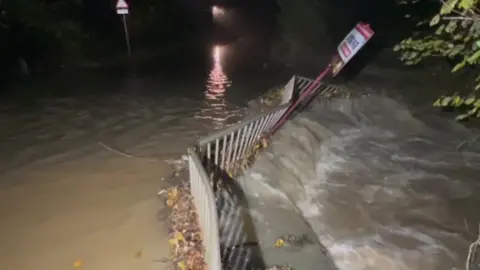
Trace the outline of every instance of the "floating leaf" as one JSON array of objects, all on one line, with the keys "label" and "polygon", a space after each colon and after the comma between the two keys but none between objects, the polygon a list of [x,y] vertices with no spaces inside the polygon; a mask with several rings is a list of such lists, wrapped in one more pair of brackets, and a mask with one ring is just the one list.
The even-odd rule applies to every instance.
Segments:
[{"label": "floating leaf", "polygon": [[178,195],[178,191],[176,187],[172,187],[172,189],[171,187],[168,193],[168,198],[174,201],[175,200],[176,200]]},{"label": "floating leaf", "polygon": [[73,262],[73,267],[76,268],[80,268],[82,267],[84,263],[83,260],[79,259]]},{"label": "floating leaf", "polygon": [[285,246],[285,242],[284,240],[280,238],[281,239],[277,239],[275,243],[275,247],[278,248],[284,247]]}]

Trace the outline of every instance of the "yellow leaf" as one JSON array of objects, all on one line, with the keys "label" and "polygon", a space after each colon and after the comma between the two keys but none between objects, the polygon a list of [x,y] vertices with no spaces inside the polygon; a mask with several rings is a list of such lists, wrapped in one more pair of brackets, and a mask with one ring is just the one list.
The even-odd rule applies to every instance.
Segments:
[{"label": "yellow leaf", "polygon": [[175,234],[175,238],[179,241],[184,241],[184,237],[182,233],[177,231]]},{"label": "yellow leaf", "polygon": [[82,261],[84,260],[79,259],[73,262],[73,267],[76,268],[80,268],[82,267],[84,262]]},{"label": "yellow leaf", "polygon": [[178,191],[176,187],[172,187],[172,189],[171,187],[168,193],[168,197],[169,199],[174,201],[175,200],[176,200],[178,195]]},{"label": "yellow leaf", "polygon": [[173,200],[169,199],[168,199],[166,203],[168,207],[172,207],[174,204]]},{"label": "yellow leaf", "polygon": [[282,239],[277,239],[276,244],[275,242],[275,247],[280,248],[284,246],[285,244],[284,240]]},{"label": "yellow leaf", "polygon": [[183,260],[179,262],[178,261],[177,266],[182,270],[186,270],[186,266],[184,261]]},{"label": "yellow leaf", "polygon": [[176,238],[173,238],[169,239],[169,244],[173,246],[176,245],[177,245],[177,239]]}]

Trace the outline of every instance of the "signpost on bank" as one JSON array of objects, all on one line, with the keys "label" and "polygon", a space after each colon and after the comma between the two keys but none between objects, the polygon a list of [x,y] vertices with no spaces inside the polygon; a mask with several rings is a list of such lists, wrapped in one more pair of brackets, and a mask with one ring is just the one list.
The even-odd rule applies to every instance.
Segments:
[{"label": "signpost on bank", "polygon": [[371,29],[369,25],[361,22],[359,22],[349,33],[342,41],[338,46],[336,54],[333,58],[331,63],[332,71],[332,75],[336,76],[340,71],[353,57],[371,38],[374,34],[373,30]]},{"label": "signpost on bank", "polygon": [[116,10],[117,14],[121,16],[123,21],[124,31],[126,44],[129,56],[131,55],[131,51],[129,34],[127,24],[126,15],[129,14],[129,7],[125,0],[117,0],[116,6]]},{"label": "signpost on bank", "polygon": [[[335,77],[340,71],[367,42],[371,39],[374,34],[374,32],[369,25],[359,21],[355,26],[342,41],[338,46],[336,52],[331,61],[310,86],[302,92],[298,98],[292,101],[293,103],[286,111],[272,128],[270,132],[267,136],[270,136],[276,132],[288,119],[298,105],[310,96],[315,89],[318,89],[318,86],[325,77],[330,74]],[[290,85],[291,89],[290,92],[293,92],[294,85]]]}]

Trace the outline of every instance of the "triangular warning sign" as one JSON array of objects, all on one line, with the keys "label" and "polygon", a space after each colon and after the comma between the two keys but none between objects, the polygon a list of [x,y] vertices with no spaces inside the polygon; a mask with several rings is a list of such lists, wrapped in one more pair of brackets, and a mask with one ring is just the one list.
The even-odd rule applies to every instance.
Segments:
[{"label": "triangular warning sign", "polygon": [[116,4],[116,9],[128,9],[128,5],[125,0],[118,0]]}]

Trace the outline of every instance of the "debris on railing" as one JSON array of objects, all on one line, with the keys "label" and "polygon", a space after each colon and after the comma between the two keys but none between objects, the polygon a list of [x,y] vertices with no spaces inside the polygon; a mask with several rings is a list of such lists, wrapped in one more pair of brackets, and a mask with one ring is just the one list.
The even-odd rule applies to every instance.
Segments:
[{"label": "debris on railing", "polygon": [[283,86],[279,86],[281,87],[275,87],[271,89],[264,94],[260,96],[260,102],[264,105],[268,106],[269,107],[275,107],[280,105],[281,100],[283,96],[284,89]]},{"label": "debris on railing", "polygon": [[241,172],[249,168],[255,160],[258,155],[260,154],[261,150],[267,147],[268,147],[269,143],[268,139],[263,136],[258,139],[258,143],[254,144],[254,146],[249,149],[247,149],[245,154],[244,157],[235,162],[232,167],[228,172],[231,179],[232,178],[237,177]]},{"label": "debris on railing", "polygon": [[247,116],[253,116],[265,112],[265,111],[281,105],[284,90],[284,86],[277,86],[272,88],[265,93],[258,97],[248,102],[248,111]]}]

